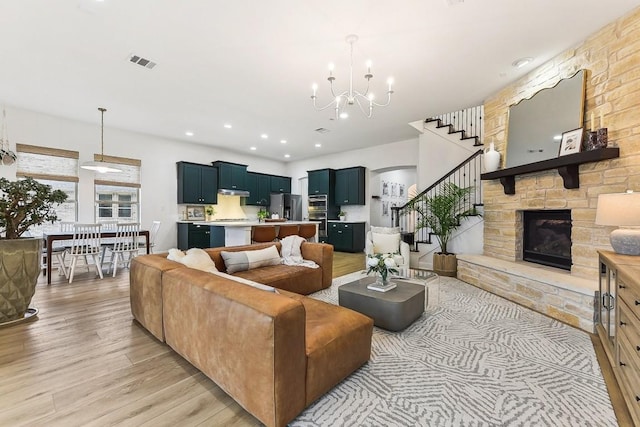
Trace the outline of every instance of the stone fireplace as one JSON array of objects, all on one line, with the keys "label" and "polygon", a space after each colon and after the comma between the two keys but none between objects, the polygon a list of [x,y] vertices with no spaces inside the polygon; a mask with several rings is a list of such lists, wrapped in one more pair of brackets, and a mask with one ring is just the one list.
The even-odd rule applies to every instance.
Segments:
[{"label": "stone fireplace", "polygon": [[570,271],[572,262],[571,253],[571,210],[526,210],[522,212],[523,217],[522,222],[523,228],[522,232],[523,260],[534,263]]}]

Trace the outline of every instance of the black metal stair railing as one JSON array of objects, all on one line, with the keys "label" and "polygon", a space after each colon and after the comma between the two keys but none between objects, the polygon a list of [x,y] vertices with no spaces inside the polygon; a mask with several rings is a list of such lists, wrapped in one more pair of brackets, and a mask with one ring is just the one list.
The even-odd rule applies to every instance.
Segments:
[{"label": "black metal stair railing", "polygon": [[483,146],[483,140],[484,126],[483,121],[484,109],[483,104],[479,106],[465,109],[453,112],[443,114],[426,119],[424,123],[437,122],[436,126],[439,128],[449,127],[449,134],[457,133],[461,133],[461,139],[474,139],[474,146]]},{"label": "black metal stair railing", "polygon": [[477,208],[483,205],[482,192],[482,188],[480,180],[480,176],[482,169],[482,156],[483,150],[478,150],[426,189],[402,206],[391,208],[391,218],[392,224],[396,227],[400,227],[401,233],[413,235],[413,242],[417,252],[419,243],[432,243],[432,230],[427,228],[415,229],[417,220],[414,205],[424,203],[424,198],[437,194],[442,190],[443,186],[454,184],[461,188],[471,187],[472,189],[460,207],[460,212],[471,212],[478,215]]}]

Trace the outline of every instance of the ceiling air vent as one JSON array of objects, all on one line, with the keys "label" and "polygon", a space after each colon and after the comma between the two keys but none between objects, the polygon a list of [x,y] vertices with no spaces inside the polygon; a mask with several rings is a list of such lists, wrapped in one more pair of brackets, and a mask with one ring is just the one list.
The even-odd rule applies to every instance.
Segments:
[{"label": "ceiling air vent", "polygon": [[129,61],[149,69],[152,69],[158,64],[148,59],[144,58],[143,58],[137,55],[130,55],[129,57]]},{"label": "ceiling air vent", "polygon": [[316,132],[323,134],[330,132],[329,129],[323,128],[322,127],[320,128],[315,129]]}]

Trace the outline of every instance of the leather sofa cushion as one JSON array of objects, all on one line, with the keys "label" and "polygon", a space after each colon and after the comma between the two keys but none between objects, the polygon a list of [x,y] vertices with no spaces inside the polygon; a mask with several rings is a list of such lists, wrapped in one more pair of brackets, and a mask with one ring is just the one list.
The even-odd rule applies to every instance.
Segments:
[{"label": "leather sofa cushion", "polygon": [[307,357],[306,404],[309,405],[369,360],[371,351],[371,341],[373,326],[373,320],[365,315],[343,307],[333,305],[307,297],[288,292],[282,290],[281,294],[297,300],[303,304],[306,313],[305,346]]},{"label": "leather sofa cushion", "polygon": [[239,272],[234,273],[235,276],[261,283],[265,283],[276,288],[285,290],[301,294],[309,294],[318,291],[322,289],[322,270],[319,268],[314,269],[300,266],[295,266],[277,265],[275,266],[266,266],[258,269]]}]

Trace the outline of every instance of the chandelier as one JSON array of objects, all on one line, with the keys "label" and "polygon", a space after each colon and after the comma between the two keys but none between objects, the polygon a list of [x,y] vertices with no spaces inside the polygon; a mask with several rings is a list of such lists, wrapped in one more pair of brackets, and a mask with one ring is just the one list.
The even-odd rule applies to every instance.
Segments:
[{"label": "chandelier", "polygon": [[390,77],[387,81],[388,86],[386,103],[378,103],[374,101],[374,95],[369,92],[369,84],[374,75],[371,72],[371,61],[367,61],[367,72],[364,76],[367,82],[363,93],[353,89],[353,45],[358,39],[358,35],[352,34],[346,37],[346,41],[350,44],[350,61],[349,88],[341,93],[336,94],[334,90],[333,84],[336,79],[333,75],[334,68],[334,64],[329,64],[329,75],[327,79],[329,81],[331,93],[333,100],[326,105],[321,107],[317,106],[317,94],[318,85],[314,83],[312,87],[313,93],[311,97],[315,109],[321,111],[331,107],[335,109],[336,118],[344,118],[349,117],[344,107],[357,104],[360,109],[368,118],[372,117],[373,110],[374,106],[379,107],[384,107],[390,104],[391,99],[393,79]]},{"label": "chandelier", "polygon": [[107,109],[100,107],[98,109],[101,113],[101,151],[100,160],[96,161],[85,162],[80,167],[84,169],[96,171],[100,173],[105,173],[110,172],[115,173],[123,171],[114,165],[104,161],[104,113]]}]

